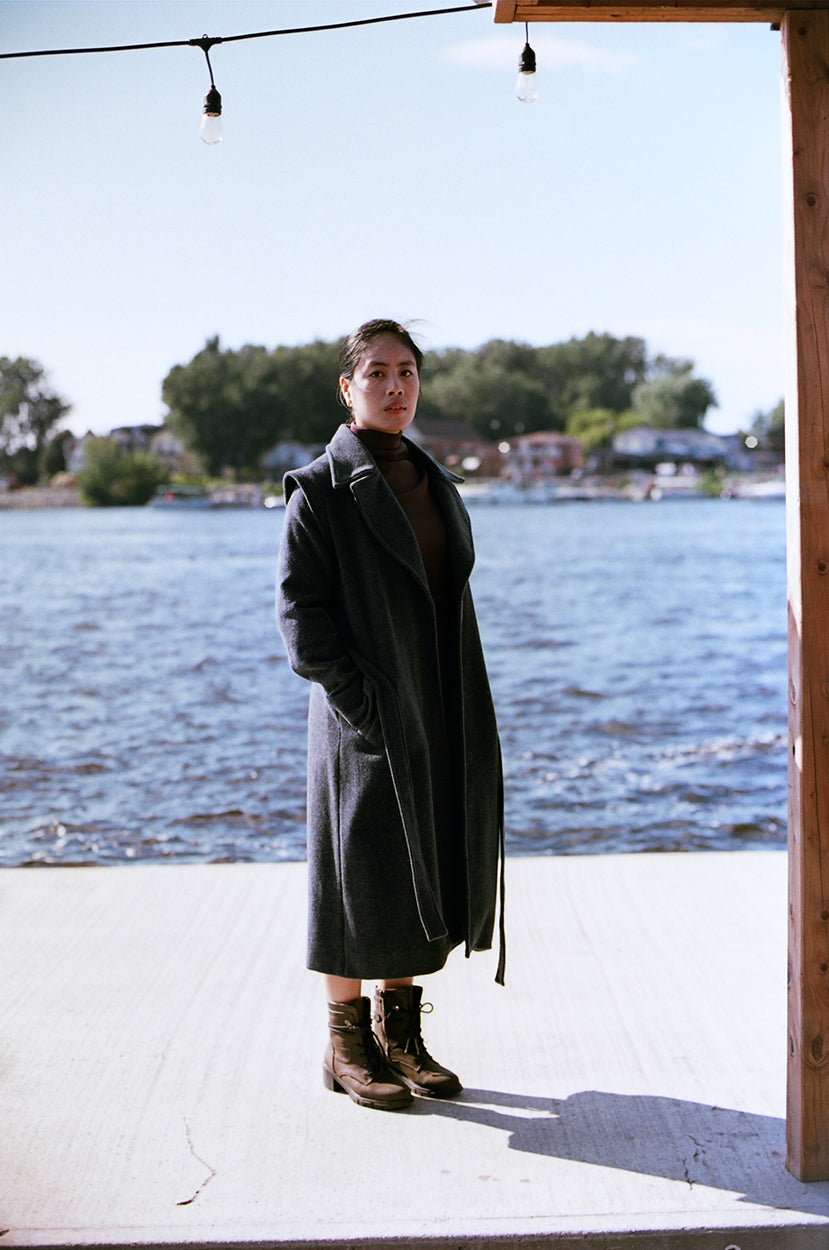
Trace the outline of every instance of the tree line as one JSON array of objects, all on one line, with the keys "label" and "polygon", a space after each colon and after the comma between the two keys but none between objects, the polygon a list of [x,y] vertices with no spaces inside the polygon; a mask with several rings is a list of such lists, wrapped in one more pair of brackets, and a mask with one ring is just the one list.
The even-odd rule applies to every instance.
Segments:
[{"label": "tree line", "polygon": [[[711,382],[696,375],[692,360],[649,354],[644,339],[594,333],[541,347],[496,338],[475,349],[449,348],[428,353],[422,376],[418,417],[464,420],[485,438],[496,441],[546,429],[579,437],[588,452],[609,446],[615,433],[638,423],[661,428],[699,428],[717,401]],[[224,348],[215,336],[187,363],[174,366],[162,383],[162,397],[169,411],[165,422],[211,477],[229,471],[238,477],[260,474],[261,456],[283,440],[322,446],[345,415],[337,399],[339,341],[318,341],[298,346]],[[61,427],[71,407],[48,386],[43,366],[31,359],[0,357],[0,475],[23,485],[46,479],[66,466],[62,448],[70,433]],[[136,456],[96,442],[90,450],[91,495],[102,498],[100,482],[110,476],[118,456]],[[774,446],[782,440],[783,401],[768,413],[756,413],[749,427],[761,446]],[[149,481],[149,465],[117,461],[122,469]]]},{"label": "tree line", "polygon": [[[72,407],[48,385],[45,368],[37,361],[23,356],[15,359],[3,356],[0,360],[0,477],[6,486],[21,487],[49,481],[67,469],[66,447],[75,440],[70,430],[60,428]],[[86,503],[99,506],[146,503],[167,476],[166,470],[148,453],[123,451],[112,439],[102,437],[88,440],[85,446],[85,463],[77,482]]]},{"label": "tree line", "polygon": [[[474,350],[450,348],[428,354],[422,376],[418,417],[465,420],[487,439],[503,439],[531,431],[563,431],[579,437],[589,449],[608,443],[616,431],[634,423],[670,428],[699,427],[716,399],[711,383],[695,375],[692,361],[661,356],[649,357],[644,339],[591,333],[584,337],[542,347],[495,339]],[[211,474],[229,468],[240,474],[255,471],[264,453],[282,440],[322,445],[344,416],[336,394],[339,342],[318,341],[297,347],[223,349],[216,336],[188,363],[175,366],[163,381],[162,396],[170,411],[166,422],[188,448],[198,454]]]}]

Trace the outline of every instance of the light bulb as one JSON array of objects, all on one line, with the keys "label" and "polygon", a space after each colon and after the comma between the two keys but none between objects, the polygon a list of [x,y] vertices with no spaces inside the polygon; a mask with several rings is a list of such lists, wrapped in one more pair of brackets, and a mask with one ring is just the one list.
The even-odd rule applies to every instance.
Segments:
[{"label": "light bulb", "polygon": [[536,80],[536,58],[534,52],[527,41],[522,52],[519,64],[519,72],[516,87],[516,95],[520,102],[533,103],[538,98],[538,90]]},{"label": "light bulb", "polygon": [[211,146],[219,145],[223,138],[223,129],[221,113],[221,97],[214,85],[210,89],[205,99],[200,134],[202,141]]}]

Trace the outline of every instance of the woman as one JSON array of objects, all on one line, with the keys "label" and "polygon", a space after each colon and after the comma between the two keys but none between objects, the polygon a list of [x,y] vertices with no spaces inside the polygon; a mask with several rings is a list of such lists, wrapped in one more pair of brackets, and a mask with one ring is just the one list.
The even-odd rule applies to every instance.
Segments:
[{"label": "woman", "polygon": [[[410,1105],[413,1096],[452,1097],[463,1089],[457,1076],[430,1057],[420,1034],[421,989],[413,979],[440,970],[452,948],[464,942],[466,954],[491,946],[501,857],[501,955],[496,979],[503,984],[503,790],[498,735],[468,581],[474,560],[470,521],[454,484],[459,479],[402,436],[416,412],[422,353],[404,328],[391,320],[368,321],[345,340],[340,355],[339,396],[351,414],[318,460],[285,476],[286,509],[279,556],[277,614],[291,667],[311,682],[308,735],[308,835],[309,903],[308,967],[325,974],[330,1036],[322,1070],[327,1088],[347,1092],[359,1105],[394,1110]],[[373,1031],[370,1000],[362,995],[362,980],[377,981]]]}]

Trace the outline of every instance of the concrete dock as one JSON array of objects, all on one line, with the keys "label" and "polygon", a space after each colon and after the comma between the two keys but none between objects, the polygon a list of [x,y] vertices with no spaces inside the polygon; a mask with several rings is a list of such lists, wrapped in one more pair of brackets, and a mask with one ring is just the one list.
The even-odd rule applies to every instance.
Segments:
[{"label": "concrete dock", "polygon": [[510,859],[507,865],[508,945],[507,987],[494,985],[495,955],[453,956],[444,972],[423,982],[435,1012],[423,1021],[430,1050],[460,1073],[466,1092],[455,1102],[420,1101],[403,1113],[371,1112],[323,1089],[319,1073],[326,1018],[320,979],[304,969],[305,868],[302,864],[13,869],[0,871],[0,956],[4,970],[0,1030],[0,1246],[270,1246],[529,1247],[671,1250],[828,1250],[829,1183],[801,1184],[784,1167],[786,1016],[786,863],[783,851]]}]

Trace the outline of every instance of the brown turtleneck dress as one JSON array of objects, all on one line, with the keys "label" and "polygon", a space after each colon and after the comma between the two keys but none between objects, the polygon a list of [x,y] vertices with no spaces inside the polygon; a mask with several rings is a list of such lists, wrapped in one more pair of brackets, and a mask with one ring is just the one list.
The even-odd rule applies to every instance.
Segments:
[{"label": "brown turtleneck dress", "polygon": [[[428,474],[418,469],[401,434],[352,427],[352,430],[371,454],[405,514],[414,532],[421,554],[431,595],[435,606],[440,673],[439,677],[443,698],[444,720],[449,730],[448,741],[458,742],[458,734],[452,732],[451,719],[454,713],[457,676],[456,664],[450,642],[453,636],[451,612],[451,578],[444,519],[429,490]],[[453,819],[436,819],[436,828],[453,828],[458,835],[452,844],[438,847],[444,916],[452,939],[461,941],[464,931],[465,899],[465,877],[461,839],[462,824],[457,811],[453,780],[453,769],[448,747],[441,755],[446,763],[446,773],[441,785],[435,787],[434,803],[452,811]]]}]

